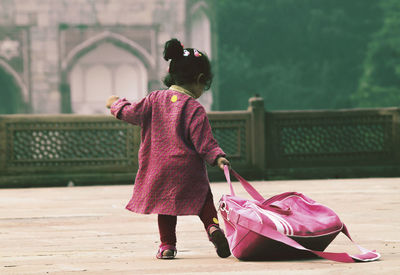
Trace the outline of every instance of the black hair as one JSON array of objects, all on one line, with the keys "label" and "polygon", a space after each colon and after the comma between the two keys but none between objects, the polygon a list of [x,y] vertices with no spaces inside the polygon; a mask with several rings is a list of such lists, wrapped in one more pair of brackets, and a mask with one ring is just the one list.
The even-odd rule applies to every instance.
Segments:
[{"label": "black hair", "polygon": [[205,90],[209,89],[211,85],[213,76],[212,74],[210,61],[206,55],[196,49],[190,48],[184,48],[180,41],[174,38],[165,43],[164,52],[163,54],[166,61],[171,60],[169,67],[168,73],[163,80],[164,84],[168,87],[172,85],[182,85],[194,83],[197,79],[198,75],[202,73],[203,75],[200,80],[201,82],[205,84]]}]

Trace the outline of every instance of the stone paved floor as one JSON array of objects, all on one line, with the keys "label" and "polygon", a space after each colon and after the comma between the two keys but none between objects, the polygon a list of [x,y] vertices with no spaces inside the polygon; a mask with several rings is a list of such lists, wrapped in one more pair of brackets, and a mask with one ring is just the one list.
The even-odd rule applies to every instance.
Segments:
[{"label": "stone paved floor", "polygon": [[[254,182],[254,186],[266,197],[287,191],[299,191],[334,209],[347,225],[354,240],[366,248],[378,250],[382,255],[382,260],[370,263],[344,264],[321,260],[269,262],[240,262],[232,256],[226,259],[218,258],[202,227],[200,220],[196,216],[178,217],[178,258],[169,262],[155,259],[155,253],[158,246],[158,233],[155,215],[137,215],[124,210],[124,206],[130,197],[132,186],[108,186],[18,189],[0,189],[0,274],[176,274],[361,274],[400,274],[400,178],[375,179],[319,180],[291,181],[272,181]],[[345,237],[340,236],[329,246],[328,251],[337,251],[356,252],[355,247]],[[227,193],[229,189],[226,183],[211,183],[216,203],[222,193]],[[236,184],[237,194],[246,197],[242,189]]]}]

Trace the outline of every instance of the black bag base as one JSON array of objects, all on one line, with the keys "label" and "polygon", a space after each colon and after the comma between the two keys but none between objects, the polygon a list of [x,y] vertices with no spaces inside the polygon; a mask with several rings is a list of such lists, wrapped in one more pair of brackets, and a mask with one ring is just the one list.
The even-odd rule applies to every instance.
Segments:
[{"label": "black bag base", "polygon": [[[297,249],[282,243],[260,235],[251,231],[249,233],[241,242],[246,242],[246,238],[255,239],[249,234],[257,234],[258,238],[249,244],[247,248],[239,255],[235,255],[235,249],[233,248],[232,252],[235,256],[235,257],[242,261],[277,261],[300,260],[315,259],[320,257],[311,252]],[[340,232],[334,232],[334,233],[327,235],[316,237],[301,237],[289,236],[289,237],[308,249],[318,251],[324,251],[326,248],[335,238]]]}]

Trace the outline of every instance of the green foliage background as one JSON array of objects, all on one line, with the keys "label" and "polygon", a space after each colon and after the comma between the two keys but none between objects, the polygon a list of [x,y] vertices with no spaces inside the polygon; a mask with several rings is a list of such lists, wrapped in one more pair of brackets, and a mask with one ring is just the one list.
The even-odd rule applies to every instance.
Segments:
[{"label": "green foliage background", "polygon": [[247,109],[247,99],[257,93],[265,99],[266,110],[303,109],[336,109],[343,108],[400,106],[400,65],[399,61],[400,45],[400,1],[396,0],[249,0],[218,0],[210,2],[216,13],[218,44],[218,70],[220,98],[216,100],[218,106],[213,107],[220,110]]},{"label": "green foliage background", "polygon": [[361,107],[375,107],[400,106],[400,15],[400,1],[391,0],[387,0],[380,3],[383,14],[383,24],[379,31],[375,33],[373,39],[370,41],[364,65],[364,69],[357,92],[353,96],[354,101]]}]

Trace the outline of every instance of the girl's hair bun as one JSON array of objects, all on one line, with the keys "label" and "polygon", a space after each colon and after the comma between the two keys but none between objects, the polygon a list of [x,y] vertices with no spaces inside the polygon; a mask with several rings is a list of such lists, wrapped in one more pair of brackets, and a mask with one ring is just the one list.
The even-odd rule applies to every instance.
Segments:
[{"label": "girl's hair bun", "polygon": [[178,59],[183,57],[183,46],[180,41],[175,38],[173,38],[165,43],[164,51],[163,56],[164,54],[164,59],[167,61],[171,59]]}]

